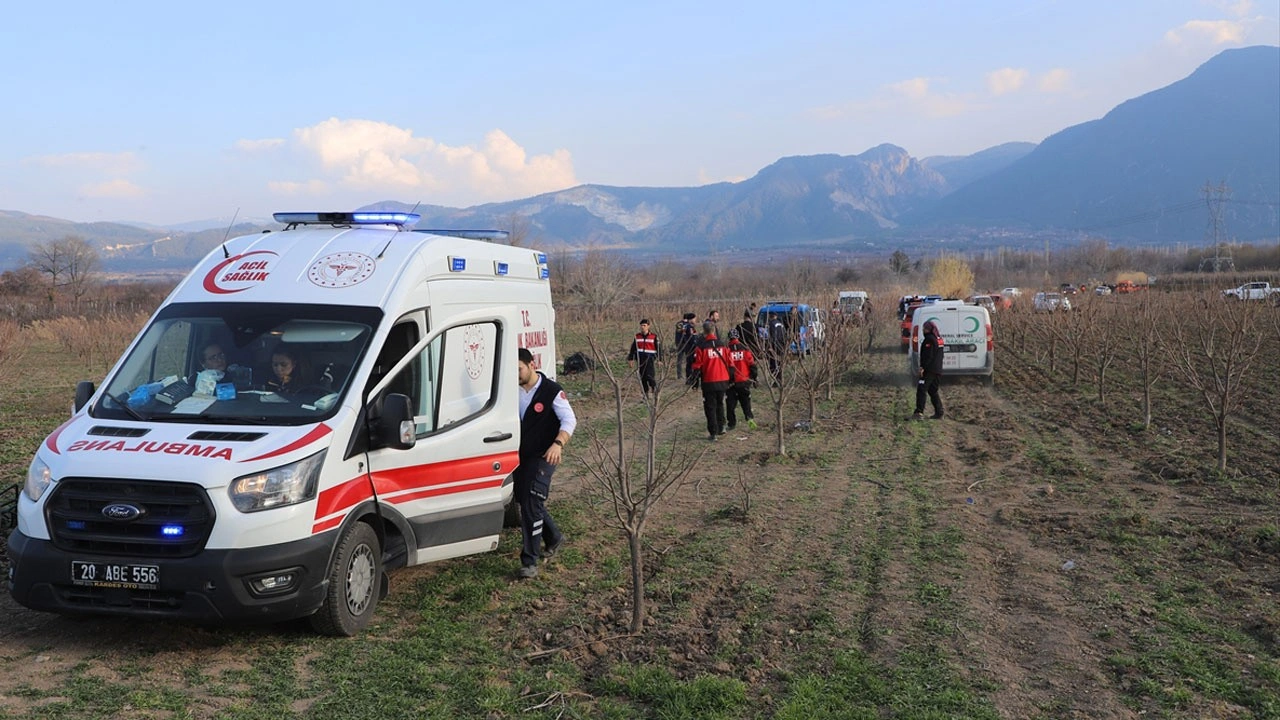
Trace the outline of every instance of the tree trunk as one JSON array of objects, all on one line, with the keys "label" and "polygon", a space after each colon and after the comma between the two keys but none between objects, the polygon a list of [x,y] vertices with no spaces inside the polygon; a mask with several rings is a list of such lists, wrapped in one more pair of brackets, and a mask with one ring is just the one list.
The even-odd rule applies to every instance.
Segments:
[{"label": "tree trunk", "polygon": [[632,589],[632,614],[630,630],[632,634],[638,634],[642,632],[645,618],[643,572],[642,546],[639,529],[628,528],[628,536],[631,559]]},{"label": "tree trunk", "polygon": [[785,436],[785,431],[783,425],[783,409],[781,400],[775,405],[775,422],[777,445],[777,455],[786,455]]},{"label": "tree trunk", "polygon": [[1225,472],[1227,465],[1227,415],[1224,411],[1217,416],[1217,431],[1218,447],[1217,468],[1219,472]]}]

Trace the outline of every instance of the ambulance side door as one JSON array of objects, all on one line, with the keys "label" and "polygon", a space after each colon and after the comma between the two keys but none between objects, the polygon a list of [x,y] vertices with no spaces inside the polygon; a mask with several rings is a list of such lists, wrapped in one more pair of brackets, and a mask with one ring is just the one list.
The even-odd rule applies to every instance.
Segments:
[{"label": "ambulance side door", "polygon": [[515,397],[516,373],[514,352],[504,353],[501,348],[514,342],[510,321],[491,312],[469,313],[431,329],[396,362],[385,381],[377,381],[379,396],[391,392],[408,395],[414,414],[416,444],[408,450],[381,448],[369,451],[369,462],[374,488],[380,502],[394,507],[406,520],[414,532],[419,562],[475,552],[476,548],[457,544],[496,536],[501,532],[504,503],[503,483],[518,463],[518,422]]}]

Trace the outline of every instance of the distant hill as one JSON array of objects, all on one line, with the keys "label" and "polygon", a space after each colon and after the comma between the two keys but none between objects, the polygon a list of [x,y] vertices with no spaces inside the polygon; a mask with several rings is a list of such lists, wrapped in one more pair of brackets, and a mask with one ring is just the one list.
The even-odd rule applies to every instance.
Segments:
[{"label": "distant hill", "polygon": [[948,186],[953,189],[962,187],[979,178],[989,175],[1010,165],[1035,149],[1036,144],[1027,142],[1011,142],[990,148],[968,156],[933,156],[925,158],[921,161],[925,166],[939,173],[946,181]]},{"label": "distant hill", "polygon": [[[1280,235],[1280,48],[1267,46],[1225,51],[1208,61],[1187,78],[1119,105],[1100,119],[1067,128],[1039,144],[1007,143],[967,156],[914,158],[903,148],[885,144],[851,157],[831,154],[781,158],[745,181],[684,188],[625,187],[586,185],[512,201],[461,208],[383,201],[367,208],[413,210],[422,215],[418,228],[438,227],[517,230],[530,243],[547,248],[596,246],[672,256],[771,249],[802,245],[881,251],[886,248],[924,248],[943,241],[955,249],[986,247],[992,235],[1033,246],[1046,242],[1075,242],[1085,235],[1103,237],[1119,245],[1148,242],[1204,242],[1208,214],[1200,192],[1205,183],[1225,183],[1232,191],[1224,216],[1227,238],[1267,241]],[[32,243],[76,234],[102,248],[106,267],[140,269],[188,267],[219,243],[228,230],[219,223],[197,222],[178,228],[146,228],[120,223],[80,223],[0,210],[0,270],[22,264]],[[231,234],[253,234],[275,223],[238,222]]]},{"label": "distant hill", "polygon": [[1277,217],[1280,194],[1280,47],[1252,47],[1222,52],[1181,81],[1121,104],[1102,118],[1065,129],[1003,169],[979,177],[905,221],[915,225],[1085,229],[1098,235],[1194,242],[1204,240],[1207,221],[1205,205],[1196,201],[1204,184],[1224,182],[1232,190],[1224,220],[1230,236],[1247,239],[1274,238],[1279,232]]}]

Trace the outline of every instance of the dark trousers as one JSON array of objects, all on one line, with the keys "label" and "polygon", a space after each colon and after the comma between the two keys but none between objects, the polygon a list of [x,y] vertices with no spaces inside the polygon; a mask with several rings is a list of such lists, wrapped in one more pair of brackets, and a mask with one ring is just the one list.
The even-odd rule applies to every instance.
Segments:
[{"label": "dark trousers", "polygon": [[657,388],[655,376],[655,361],[650,357],[647,358],[643,356],[637,361],[637,368],[643,392],[647,395],[651,390],[656,392]]},{"label": "dark trousers", "polygon": [[751,399],[750,395],[751,387],[750,382],[732,383],[727,392],[726,403],[727,427],[732,428],[736,426],[736,408],[740,403],[744,419],[750,420],[754,417],[751,406]]},{"label": "dark trousers", "polygon": [[915,413],[924,414],[926,394],[931,402],[935,415],[943,415],[943,408],[939,393],[940,375],[927,373],[924,377],[919,378],[917,382],[916,401]]},{"label": "dark trousers", "polygon": [[725,430],[726,424],[725,405],[727,382],[703,382],[701,386],[703,395],[704,413],[706,417],[708,431],[711,436],[722,434]]},{"label": "dark trousers", "polygon": [[686,356],[685,367],[685,373],[687,380],[687,384],[692,387],[699,387],[700,377],[692,368],[695,358],[695,353],[691,349]]},{"label": "dark trousers", "polygon": [[520,506],[522,537],[521,564],[525,566],[536,565],[543,547],[549,547],[558,543],[562,536],[545,506],[549,493],[551,478],[555,467],[540,457],[528,462],[522,461],[514,473],[514,499]]}]

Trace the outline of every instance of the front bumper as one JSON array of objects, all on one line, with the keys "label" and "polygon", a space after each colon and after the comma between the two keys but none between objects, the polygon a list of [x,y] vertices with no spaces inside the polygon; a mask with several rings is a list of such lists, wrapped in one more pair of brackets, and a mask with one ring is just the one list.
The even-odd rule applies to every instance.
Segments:
[{"label": "front bumper", "polygon": [[[280,545],[242,549],[220,550],[205,549],[191,558],[132,558],[67,552],[56,547],[48,540],[31,539],[16,529],[9,535],[7,551],[10,561],[8,585],[11,596],[20,604],[31,609],[68,614],[101,614],[200,621],[279,621],[311,615],[322,605],[327,589],[328,567],[336,530]],[[159,565],[159,582],[156,589],[101,588],[77,585],[72,582],[72,561]],[[288,590],[269,595],[256,594],[250,589],[249,579],[282,571],[297,573],[297,580]]]}]

